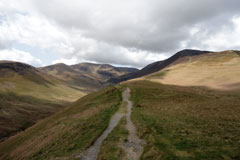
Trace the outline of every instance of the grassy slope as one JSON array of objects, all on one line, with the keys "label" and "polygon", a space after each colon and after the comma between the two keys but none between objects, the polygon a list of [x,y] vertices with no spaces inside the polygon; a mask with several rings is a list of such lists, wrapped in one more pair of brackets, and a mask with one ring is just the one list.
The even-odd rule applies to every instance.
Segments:
[{"label": "grassy slope", "polygon": [[107,126],[111,116],[118,108],[121,101],[121,92],[117,89],[113,87],[108,87],[100,91],[92,93],[82,98],[67,108],[45,119],[21,133],[12,137],[5,141],[0,144],[0,159],[53,159],[58,157],[70,159],[74,159],[73,155],[74,155],[84,150],[93,143],[96,138],[102,133]]},{"label": "grassy slope", "polygon": [[[1,74],[5,75],[0,77],[0,92],[4,93],[7,92],[13,92],[16,94],[23,95],[27,95],[42,99],[48,100],[65,101],[73,101],[82,96],[86,94],[75,89],[69,87],[63,83],[55,79],[44,74],[39,73],[35,75],[27,72],[23,75],[18,74],[10,70],[1,70]],[[47,83],[42,80],[41,82],[41,78],[48,82]]]},{"label": "grassy slope", "polygon": [[137,81],[125,84],[131,88],[132,99],[134,103],[132,119],[136,126],[140,137],[145,139],[147,143],[144,149],[142,159],[162,159],[160,160],[171,159],[177,160],[204,159],[212,160],[221,159],[240,159],[240,96],[223,92],[210,90],[198,87],[185,87],[165,85],[160,84],[147,81]]},{"label": "grassy slope", "polygon": [[35,123],[40,119],[44,118],[49,115],[56,112],[57,111],[67,104],[68,103],[58,103],[50,101],[40,99],[30,96],[21,96],[17,95],[14,93],[0,93],[0,137],[3,140],[12,135],[20,131],[24,130]]},{"label": "grassy slope", "polygon": [[234,51],[227,51],[211,54],[207,54],[199,56],[191,57],[188,59],[185,58],[185,60],[177,64],[168,67],[161,71],[152,74],[141,79],[147,79],[156,82],[167,84],[179,85],[184,86],[206,86],[211,88],[220,89],[240,89],[240,81],[239,83],[240,75],[240,57],[238,52]]},{"label": "grassy slope", "polygon": [[46,117],[64,107],[71,102],[77,100],[77,98],[82,97],[85,93],[75,89],[71,88],[57,80],[44,74],[40,72],[27,70],[20,73],[14,72],[13,70],[5,69],[0,69],[0,124],[0,141],[22,130],[23,130],[37,122],[39,120]]}]

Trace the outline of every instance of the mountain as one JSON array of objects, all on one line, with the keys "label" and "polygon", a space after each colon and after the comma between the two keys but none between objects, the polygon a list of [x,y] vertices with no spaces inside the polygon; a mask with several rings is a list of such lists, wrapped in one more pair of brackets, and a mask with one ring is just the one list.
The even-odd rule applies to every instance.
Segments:
[{"label": "mountain", "polygon": [[151,74],[141,78],[142,79],[150,80],[156,82],[167,84],[186,86],[203,86],[212,88],[217,89],[231,90],[236,89],[236,90],[240,89],[240,80],[239,82],[240,76],[240,51],[224,51],[222,52],[218,52],[207,54],[198,55],[190,57],[183,57],[179,59],[173,63],[162,70]]},{"label": "mountain", "polygon": [[35,123],[41,119],[46,117],[52,114],[61,109],[71,102],[72,102],[86,94],[86,93],[79,90],[75,89],[61,81],[42,72],[36,68],[27,64],[17,62],[7,61],[0,61],[0,124],[0,140],[3,140],[11,135],[15,134],[19,131],[24,130]]},{"label": "mountain", "polygon": [[161,70],[166,67],[170,65],[179,59],[183,57],[189,57],[203,54],[210,53],[212,52],[208,51],[202,51],[196,50],[187,49],[180,51],[175,54],[169,58],[165,60],[161,61],[158,61],[148,65],[142,69],[136,72],[127,74],[116,78],[112,78],[107,82],[115,84],[120,82],[144,76],[155,72]]},{"label": "mountain", "polygon": [[73,67],[75,70],[80,72],[84,74],[90,75],[97,78],[102,80],[103,81],[107,81],[108,79],[118,77],[126,74],[133,73],[139,70],[135,68],[119,67],[115,67],[111,65],[107,64],[102,64],[84,63],[79,63],[81,64],[72,65],[72,69]]},{"label": "mountain", "polygon": [[81,89],[90,90],[98,89],[103,86],[107,84],[106,82],[111,78],[114,78],[138,71],[139,70],[134,68],[120,67],[115,67],[111,65],[105,64],[84,63],[81,63],[74,65],[69,66],[65,64],[61,63],[57,64],[40,68],[40,70],[47,74],[51,75],[73,86]]},{"label": "mountain", "polygon": [[58,63],[58,64],[48,66],[40,68],[39,69],[43,72],[56,78],[72,86],[82,90],[89,91],[87,92],[95,90],[101,87],[101,81],[100,81],[94,77],[91,77],[86,74],[80,72],[76,70],[72,67],[62,63]]}]

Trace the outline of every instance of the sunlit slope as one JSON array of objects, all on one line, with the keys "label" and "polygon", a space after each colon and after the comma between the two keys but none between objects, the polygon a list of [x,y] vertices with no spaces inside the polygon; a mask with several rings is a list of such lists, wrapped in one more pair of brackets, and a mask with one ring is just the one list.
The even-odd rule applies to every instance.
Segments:
[{"label": "sunlit slope", "polygon": [[96,139],[106,128],[110,119],[110,118],[117,109],[121,101],[121,91],[114,87],[108,86],[110,87],[105,88],[100,91],[92,93],[80,99],[65,109],[45,119],[28,129],[23,132],[12,137],[0,144],[0,159],[55,159],[59,158],[64,159],[73,159],[78,153],[83,151],[95,141]]},{"label": "sunlit slope", "polygon": [[0,65],[0,92],[11,92],[16,93],[22,95],[27,95],[49,100],[60,100],[73,101],[79,98],[79,96],[83,96],[85,93],[80,92],[80,91],[70,87],[64,83],[60,81],[55,78],[45,74],[41,72],[35,68],[29,65],[21,63],[15,62],[1,62]]},{"label": "sunlit slope", "polygon": [[235,89],[240,89],[240,53],[237,51],[224,51],[226,52],[221,52],[201,55],[192,57],[185,57],[177,61],[173,64],[167,67],[160,71],[147,76],[141,79],[147,79],[152,81],[167,84],[187,86],[204,86],[212,88],[221,89],[226,89],[230,90]]}]

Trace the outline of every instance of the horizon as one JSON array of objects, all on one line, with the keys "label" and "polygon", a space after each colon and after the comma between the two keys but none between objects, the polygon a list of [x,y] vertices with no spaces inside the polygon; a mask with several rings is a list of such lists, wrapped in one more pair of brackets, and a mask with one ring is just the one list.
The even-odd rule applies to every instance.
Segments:
[{"label": "horizon", "polygon": [[202,50],[219,51],[240,49],[240,11],[238,7],[240,2],[235,0],[224,1],[214,0],[210,2],[206,0],[203,1],[171,0],[167,2],[154,0],[146,1],[142,0],[122,1],[117,1],[101,0],[97,2],[72,0],[71,4],[67,0],[55,1],[50,1],[24,0],[20,1],[14,0],[2,0],[0,3],[0,60],[8,60],[17,61],[30,64],[36,67],[41,67],[61,63],[69,65],[85,62],[100,64],[109,64],[114,66],[127,67],[142,68],[151,63],[166,59],[184,48]]},{"label": "horizon", "polygon": [[[71,64],[67,64],[63,62],[59,62],[52,64],[47,65],[37,66],[24,62],[11,60],[3,60],[5,59],[1,60],[0,61],[1,64],[1,61],[14,62],[24,63],[29,65],[33,65],[32,66],[38,68],[42,68],[54,65],[61,64],[67,65],[69,66],[81,64],[86,63],[100,65],[110,65],[114,67],[133,68],[140,70],[150,64],[148,64],[142,67],[136,67],[132,66],[120,65],[112,64],[104,63],[90,62],[88,61]],[[159,61],[163,61],[169,58],[179,52],[186,50],[198,50],[196,49],[192,49],[186,48],[188,49],[183,49],[179,51],[178,51],[170,56],[165,58],[166,59],[158,60],[157,60],[151,63],[153,63]],[[240,51],[238,50],[224,50],[218,51],[202,50],[201,49],[198,51],[208,51],[210,53],[222,52],[229,51]]]}]

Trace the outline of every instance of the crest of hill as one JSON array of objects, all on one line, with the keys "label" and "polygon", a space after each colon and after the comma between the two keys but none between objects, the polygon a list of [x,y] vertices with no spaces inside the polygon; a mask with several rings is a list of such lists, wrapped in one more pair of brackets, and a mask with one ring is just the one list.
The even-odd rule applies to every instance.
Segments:
[{"label": "crest of hill", "polygon": [[212,53],[209,51],[204,51],[188,49],[187,49],[180,51],[175,54],[169,58],[165,60],[161,61],[158,61],[148,65],[142,69],[136,72],[127,74],[116,78],[113,78],[109,79],[109,83],[113,83],[114,84],[124,81],[140,77],[156,72],[163,69],[168,66],[170,65],[179,59],[183,57],[191,56],[202,55],[200,54]]},{"label": "crest of hill", "polygon": [[53,65],[40,68],[40,70],[47,74],[51,75],[77,88],[88,90],[94,90],[98,89],[107,84],[106,82],[111,78],[121,76],[125,74],[132,73],[137,71],[139,70],[134,68],[120,67],[115,67],[111,65],[107,64],[82,63],[81,63],[74,65],[69,65],[71,66],[62,63],[58,63]]},{"label": "crest of hill", "polygon": [[32,66],[27,64],[18,62],[10,61],[1,61],[0,64],[0,75],[3,77],[1,78],[5,77],[8,78],[6,77],[12,78],[10,77],[14,75],[12,74],[17,74],[18,76],[22,76],[26,79],[34,82],[40,84],[46,85],[48,84],[52,84],[51,81],[48,80],[48,78],[46,78],[46,75],[42,74],[39,70]]},{"label": "crest of hill", "polygon": [[41,71],[49,75],[53,76],[58,79],[76,88],[84,90],[90,92],[88,91],[93,91],[101,87],[101,83],[93,77],[87,75],[79,72],[80,71],[77,71],[70,66],[67,65],[63,63],[58,63],[56,64],[44,67],[39,68]]},{"label": "crest of hill", "polygon": [[135,68],[121,67],[115,67],[111,65],[107,64],[103,64],[85,63],[78,63],[80,64],[72,65],[72,66],[74,69],[82,73],[89,74],[93,76],[101,79],[105,81],[109,79],[114,77],[118,77],[126,74],[133,73],[139,70]]},{"label": "crest of hill", "polygon": [[224,51],[222,52],[214,52],[216,53],[198,55],[190,57],[190,56],[181,58],[176,61],[162,70],[146,76],[141,78],[157,82],[167,84],[179,85],[184,86],[203,86],[212,88],[216,89],[233,90],[240,90],[240,51]]}]

